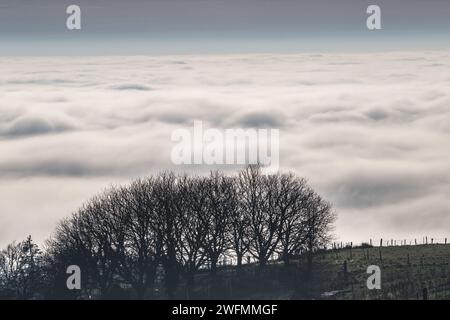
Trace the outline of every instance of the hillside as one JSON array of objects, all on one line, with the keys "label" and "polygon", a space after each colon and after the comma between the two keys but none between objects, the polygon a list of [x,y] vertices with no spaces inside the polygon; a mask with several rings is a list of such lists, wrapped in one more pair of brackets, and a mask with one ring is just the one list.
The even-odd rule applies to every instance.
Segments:
[{"label": "hillside", "polygon": [[[424,288],[429,299],[450,299],[450,245],[438,244],[428,245],[352,248],[322,251],[315,254],[314,259],[313,276],[307,276],[306,267],[306,259],[302,258],[293,260],[287,268],[281,261],[273,261],[262,270],[255,264],[245,265],[240,272],[231,266],[221,268],[213,286],[207,272],[201,273],[197,276],[195,289],[189,298],[202,298],[265,299],[423,299]],[[381,270],[381,290],[368,290],[366,284],[367,279],[370,275],[366,272],[368,265],[378,265]],[[344,271],[344,264],[347,260],[347,277]],[[184,291],[180,290],[179,297],[183,298]]]},{"label": "hillside", "polygon": [[[450,245],[438,244],[432,245],[424,245],[363,248],[352,249],[350,255],[350,249],[337,250],[333,252],[327,252],[319,257],[319,265],[322,271],[321,277],[324,282],[330,284],[330,290],[345,290],[332,297],[340,299],[423,299],[425,288],[429,299],[445,299],[450,297]],[[366,284],[367,279],[369,275],[366,271],[368,265],[378,265],[381,269],[381,290],[368,290]],[[342,285],[342,270],[345,259],[347,260],[349,279],[348,285]],[[323,289],[327,288],[326,284],[321,284]]]}]

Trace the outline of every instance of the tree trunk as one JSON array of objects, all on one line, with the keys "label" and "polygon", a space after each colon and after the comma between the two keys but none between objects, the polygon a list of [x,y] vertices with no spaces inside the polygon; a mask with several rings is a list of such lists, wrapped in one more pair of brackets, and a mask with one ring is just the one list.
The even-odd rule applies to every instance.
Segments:
[{"label": "tree trunk", "polygon": [[179,278],[177,263],[175,256],[174,250],[169,250],[168,256],[165,261],[164,265],[165,273],[165,278],[164,276],[166,291],[167,291],[168,299],[172,299],[171,300],[175,298],[175,293],[178,286]]},{"label": "tree trunk", "polygon": [[210,272],[212,276],[215,276],[217,273],[217,267],[218,257],[217,257],[213,256],[215,257],[211,257],[211,261]]},{"label": "tree trunk", "polygon": [[242,267],[243,254],[237,254],[237,267],[239,271]]},{"label": "tree trunk", "polygon": [[258,259],[259,260],[259,264],[260,268],[262,268],[267,265],[267,258],[265,256],[261,255]]},{"label": "tree trunk", "polygon": [[283,258],[284,264],[285,266],[289,266],[290,262],[290,256],[289,252],[285,247],[283,254]]}]

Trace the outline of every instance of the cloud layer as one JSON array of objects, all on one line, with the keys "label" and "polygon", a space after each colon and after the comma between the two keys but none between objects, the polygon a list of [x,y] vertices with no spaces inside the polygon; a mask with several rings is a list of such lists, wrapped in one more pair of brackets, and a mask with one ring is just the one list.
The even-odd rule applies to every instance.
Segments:
[{"label": "cloud layer", "polygon": [[[170,160],[172,130],[192,126],[194,120],[203,120],[208,126],[221,129],[247,127],[280,129],[280,162],[283,170],[291,170],[308,178],[313,185],[334,203],[339,215],[336,233],[341,239],[358,241],[382,237],[408,238],[421,236],[444,237],[450,226],[450,102],[450,52],[413,53],[265,55],[60,58],[0,58],[0,193],[0,245],[31,233],[41,240],[49,235],[58,219],[68,215],[91,195],[112,183],[123,183],[131,178],[174,167]],[[174,168],[180,170],[206,172],[212,168],[202,166],[194,168]]]}]

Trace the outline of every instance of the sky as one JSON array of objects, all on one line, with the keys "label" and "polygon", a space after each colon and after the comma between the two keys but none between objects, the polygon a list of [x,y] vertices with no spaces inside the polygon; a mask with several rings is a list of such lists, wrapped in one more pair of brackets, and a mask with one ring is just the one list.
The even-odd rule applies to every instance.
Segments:
[{"label": "sky", "polygon": [[[444,49],[449,47],[450,13],[450,2],[446,0],[307,0],[143,0],[0,0],[0,27],[1,55],[106,55],[224,53],[265,52],[285,52],[350,51],[419,49],[423,48]],[[381,9],[383,29],[377,32],[369,32],[366,27],[366,10],[369,4],[378,4]],[[66,7],[71,4],[79,4],[82,14],[82,29],[75,31],[66,30]]]},{"label": "sky", "polygon": [[280,168],[307,178],[311,185],[332,202],[338,214],[335,235],[338,240],[359,242],[382,237],[386,239],[443,238],[449,236],[450,180],[450,38],[450,1],[378,1],[382,10],[382,31],[368,31],[365,26],[367,1],[217,1],[77,1],[82,9],[82,31],[65,30],[65,7],[73,1],[0,1],[0,246],[15,240],[22,240],[30,233],[40,244],[49,237],[60,219],[68,216],[94,195],[111,185],[128,183],[132,179],[168,169],[191,173],[207,173],[211,166],[187,167],[173,165],[170,156],[174,144],[170,137],[175,129],[192,128],[194,120],[202,120],[209,128],[274,128],[280,130]]}]

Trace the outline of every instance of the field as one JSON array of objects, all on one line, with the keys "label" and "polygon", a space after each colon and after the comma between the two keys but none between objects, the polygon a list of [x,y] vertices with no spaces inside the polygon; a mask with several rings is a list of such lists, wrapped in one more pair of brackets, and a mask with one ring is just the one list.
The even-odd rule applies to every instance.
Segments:
[{"label": "field", "polygon": [[[325,286],[319,288],[326,289],[326,283],[332,284],[329,292],[337,289],[339,291],[328,294],[330,298],[343,299],[444,299],[450,298],[450,245],[439,244],[425,245],[403,246],[356,248],[330,251],[318,256],[318,267],[321,280],[320,284]],[[369,265],[378,265],[381,270],[381,290],[368,290],[366,283],[369,276],[366,272]],[[343,278],[344,274],[343,269],[344,261],[347,261],[348,277],[347,284]]]},{"label": "field", "polygon": [[[380,247],[363,247],[326,250],[315,253],[314,257],[312,275],[306,271],[306,258],[293,259],[288,267],[282,261],[271,261],[269,265],[261,269],[255,264],[244,265],[239,272],[234,266],[222,267],[213,286],[207,270],[197,275],[195,289],[189,298],[257,299],[335,299],[339,300],[348,299],[450,299],[450,245],[440,244],[430,244],[426,245],[411,245]],[[369,276],[366,269],[370,265],[379,266],[381,271],[381,289],[368,290],[366,283]],[[180,290],[179,298],[183,298],[184,291]],[[345,263],[347,267],[345,273]]]}]

